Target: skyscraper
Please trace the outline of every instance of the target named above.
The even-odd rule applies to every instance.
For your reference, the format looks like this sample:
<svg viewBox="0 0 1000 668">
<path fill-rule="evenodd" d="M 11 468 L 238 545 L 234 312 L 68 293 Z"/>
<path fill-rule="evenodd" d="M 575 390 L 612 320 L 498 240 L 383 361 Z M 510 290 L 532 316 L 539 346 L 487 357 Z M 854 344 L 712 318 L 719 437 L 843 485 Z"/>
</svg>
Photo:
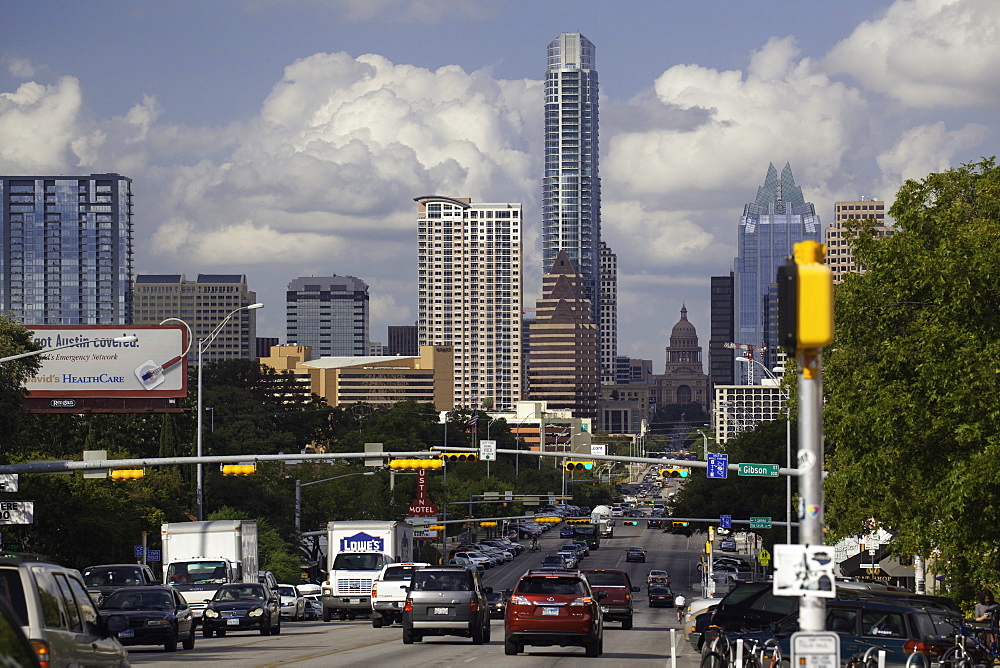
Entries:
<svg viewBox="0 0 1000 668">
<path fill-rule="evenodd" d="M 801 188 L 796 186 L 790 165 L 786 164 L 779 176 L 773 164 L 769 164 L 764 184 L 759 188 L 754 202 L 746 204 L 739 228 L 738 249 L 734 274 L 734 344 L 753 346 L 763 354 L 754 356 L 769 367 L 774 366 L 778 351 L 777 335 L 769 325 L 770 301 L 770 289 L 776 280 L 778 266 L 793 253 L 794 244 L 806 240 L 822 242 L 822 228 L 813 204 L 805 202 Z M 759 380 L 759 368 L 748 374 L 747 363 L 734 362 L 734 374 L 737 384 L 746 384 L 749 376 Z M 746 356 L 746 350 L 736 349 L 733 356 Z"/>
<path fill-rule="evenodd" d="M 452 346 L 454 355 L 454 403 L 455 407 L 482 408 L 484 400 L 490 399 L 496 410 L 510 411 L 521 397 L 522 370 L 521 359 L 521 222 L 521 205 L 514 203 L 473 204 L 470 199 L 439 196 L 415 197 L 418 207 L 418 338 L 420 346 Z"/>
<path fill-rule="evenodd" d="M 370 355 L 369 342 L 369 301 L 368 286 L 363 280 L 350 276 L 333 276 L 327 277 L 300 277 L 290 281 L 286 294 L 286 338 L 289 345 L 311 346 L 315 357 L 345 356 L 366 356 Z"/>
<path fill-rule="evenodd" d="M 601 384 L 615 384 L 617 380 L 617 293 L 617 255 L 602 241 L 600 245 L 600 317 L 599 324 Z"/>
<path fill-rule="evenodd" d="M 564 251 L 582 278 L 585 297 L 591 301 L 592 322 L 600 323 L 600 278 L 601 204 L 598 168 L 598 74 L 596 70 L 595 45 L 579 33 L 562 33 L 548 45 L 547 69 L 545 82 L 544 165 L 542 204 L 543 274 L 550 272 L 560 251 Z"/>
<path fill-rule="evenodd" d="M 133 242 L 131 179 L 111 173 L 85 176 L 0 176 L 0 241 L 5 252 L 0 255 L 0 311 L 11 311 L 27 325 L 107 325 L 132 323 Z"/>
<path fill-rule="evenodd" d="M 851 236 L 847 232 L 847 228 L 855 221 L 861 219 L 875 219 L 875 234 L 880 237 L 891 236 L 895 230 L 885 222 L 885 201 L 862 197 L 856 201 L 839 201 L 835 203 L 835 221 L 824 230 L 826 249 L 826 263 L 832 271 L 835 285 L 841 283 L 845 274 L 857 271 L 863 271 L 864 267 L 858 267 L 855 261 Z"/>
</svg>

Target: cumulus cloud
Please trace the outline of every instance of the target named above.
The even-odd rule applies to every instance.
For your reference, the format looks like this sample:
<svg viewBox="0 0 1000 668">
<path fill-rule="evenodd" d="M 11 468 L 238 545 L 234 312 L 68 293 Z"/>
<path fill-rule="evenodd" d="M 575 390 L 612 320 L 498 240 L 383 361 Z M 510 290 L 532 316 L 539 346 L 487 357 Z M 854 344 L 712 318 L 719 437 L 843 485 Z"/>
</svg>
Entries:
<svg viewBox="0 0 1000 668">
<path fill-rule="evenodd" d="M 0 173 L 31 173 L 62 172 L 70 163 L 71 145 L 79 132 L 78 121 L 82 100 L 82 93 L 77 78 L 66 76 L 49 86 L 27 81 L 11 93 L 0 93 Z"/>
<path fill-rule="evenodd" d="M 834 47 L 824 59 L 824 66 L 831 74 L 848 73 L 870 90 L 886 95 L 910 107 L 959 107 L 995 105 L 1000 99 L 1000 14 L 996 0 L 915 0 L 895 3 L 880 18 L 860 24 L 852 34 Z"/>
<path fill-rule="evenodd" d="M 37 70 L 34 64 L 27 59 L 18 57 L 6 58 L 6 66 L 8 71 L 12 76 L 23 79 L 28 79 L 35 76 Z"/>
<path fill-rule="evenodd" d="M 888 148 L 877 157 L 878 164 L 881 169 L 884 182 L 897 186 L 907 179 L 921 179 L 931 173 L 944 171 L 956 165 L 955 156 L 976 146 L 990 135 L 989 129 L 972 123 L 958 130 L 948 131 L 943 121 L 931 124 L 918 126 L 906 131 L 895 144 Z"/>
</svg>

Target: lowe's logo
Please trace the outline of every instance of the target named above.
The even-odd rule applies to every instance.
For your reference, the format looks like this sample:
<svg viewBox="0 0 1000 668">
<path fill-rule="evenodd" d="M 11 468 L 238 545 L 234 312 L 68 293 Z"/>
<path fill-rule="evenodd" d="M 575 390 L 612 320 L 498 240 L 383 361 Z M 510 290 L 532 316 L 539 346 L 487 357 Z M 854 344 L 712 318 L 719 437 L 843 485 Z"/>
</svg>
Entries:
<svg viewBox="0 0 1000 668">
<path fill-rule="evenodd" d="M 340 542 L 340 552 L 385 552 L 385 539 L 362 532 L 351 536 L 342 538 Z"/>
</svg>

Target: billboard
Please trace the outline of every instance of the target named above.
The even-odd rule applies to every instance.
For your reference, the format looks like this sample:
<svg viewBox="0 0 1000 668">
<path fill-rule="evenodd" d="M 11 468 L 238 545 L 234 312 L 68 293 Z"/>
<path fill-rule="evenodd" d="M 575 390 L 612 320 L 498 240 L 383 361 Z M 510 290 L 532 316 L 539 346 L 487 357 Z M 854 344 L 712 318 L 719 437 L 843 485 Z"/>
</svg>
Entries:
<svg viewBox="0 0 1000 668">
<path fill-rule="evenodd" d="M 34 341 L 45 349 L 57 349 L 39 355 L 41 366 L 36 376 L 25 380 L 24 387 L 32 398 L 179 398 L 187 395 L 187 378 L 186 355 L 188 344 L 187 328 L 180 324 L 158 325 L 101 326 L 97 325 L 29 325 Z M 124 336 L 135 336 L 137 341 L 121 342 L 112 339 Z"/>
</svg>

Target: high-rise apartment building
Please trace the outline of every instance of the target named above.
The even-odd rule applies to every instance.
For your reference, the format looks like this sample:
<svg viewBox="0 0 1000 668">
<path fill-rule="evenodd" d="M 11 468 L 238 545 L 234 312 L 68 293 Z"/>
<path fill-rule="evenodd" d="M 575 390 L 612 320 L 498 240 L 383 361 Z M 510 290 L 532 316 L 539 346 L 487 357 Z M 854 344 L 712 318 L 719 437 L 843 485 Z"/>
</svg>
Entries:
<svg viewBox="0 0 1000 668">
<path fill-rule="evenodd" d="M 770 368 L 777 358 L 778 346 L 777 332 L 769 327 L 769 290 L 776 280 L 778 266 L 793 253 L 794 244 L 807 240 L 822 242 L 822 230 L 820 220 L 812 203 L 805 202 L 801 188 L 795 184 L 790 164 L 786 164 L 779 176 L 774 166 L 770 163 L 763 186 L 759 187 L 755 201 L 747 204 L 740 222 L 738 248 L 734 274 L 734 343 L 754 346 L 761 354 L 758 358 Z M 747 364 L 734 361 L 734 375 L 737 384 L 746 384 L 748 377 Z M 746 355 L 744 350 L 735 349 L 733 357 Z M 750 373 L 759 380 L 759 369 Z"/>
<path fill-rule="evenodd" d="M 598 167 L 598 79 L 595 45 L 579 33 L 562 33 L 548 45 L 545 86 L 544 167 L 542 202 L 543 274 L 551 270 L 560 251 L 565 252 L 583 280 L 584 296 L 591 301 L 593 323 L 600 323 L 601 200 Z"/>
<path fill-rule="evenodd" d="M 599 326 L 601 382 L 605 384 L 614 384 L 618 381 L 617 374 L 617 255 L 602 241 L 600 245 L 600 288 L 599 305 L 600 317 Z"/>
<path fill-rule="evenodd" d="M 207 339 L 232 312 L 237 310 L 211 343 L 203 349 L 202 363 L 236 359 L 254 359 L 257 352 L 256 311 L 242 308 L 256 303 L 256 293 L 249 290 L 245 275 L 227 275 L 199 274 L 196 281 L 190 281 L 182 274 L 172 275 L 140 275 L 136 277 L 133 290 L 134 297 L 133 324 L 158 324 L 168 318 L 178 318 L 190 326 L 193 339 L 188 362 L 196 362 L 199 342 Z"/>
<path fill-rule="evenodd" d="M 470 199 L 439 196 L 415 197 L 418 207 L 418 341 L 420 346 L 451 346 L 454 354 L 454 403 L 455 407 L 482 408 L 484 400 L 491 399 L 495 410 L 510 411 L 521 397 L 522 372 L 521 355 L 521 300 L 522 296 L 521 205 L 514 203 L 472 203 Z"/>
<path fill-rule="evenodd" d="M 362 280 L 355 277 L 334 275 L 327 277 L 300 277 L 290 281 L 286 294 L 286 340 L 289 345 L 300 346 L 310 346 L 315 357 L 350 356 L 370 356 L 369 325 L 369 300 L 368 285 Z"/>
<path fill-rule="evenodd" d="M 590 319 L 591 308 L 589 300 L 585 298 L 583 281 L 565 252 L 560 252 L 550 270 L 543 277 L 542 298 L 537 302 L 536 319 L 530 330 L 530 401 L 545 402 L 549 408 L 570 410 L 573 417 L 597 419 L 598 415 L 597 404 L 600 382 L 598 354 L 599 335 L 597 326 Z"/>
<path fill-rule="evenodd" d="M 893 234 L 894 229 L 885 223 L 885 205 L 884 201 L 864 197 L 856 201 L 836 201 L 834 222 L 824 230 L 826 249 L 826 263 L 832 271 L 834 283 L 840 283 L 845 273 L 863 271 L 863 268 L 856 265 L 851 240 L 847 230 L 852 221 L 863 219 L 875 219 L 875 234 L 881 238 Z"/>
<path fill-rule="evenodd" d="M 132 323 L 133 235 L 131 179 L 113 173 L 84 176 L 0 176 L 0 239 L 4 253 L 0 253 L 0 311 L 11 311 L 26 325 L 122 325 Z"/>
</svg>

